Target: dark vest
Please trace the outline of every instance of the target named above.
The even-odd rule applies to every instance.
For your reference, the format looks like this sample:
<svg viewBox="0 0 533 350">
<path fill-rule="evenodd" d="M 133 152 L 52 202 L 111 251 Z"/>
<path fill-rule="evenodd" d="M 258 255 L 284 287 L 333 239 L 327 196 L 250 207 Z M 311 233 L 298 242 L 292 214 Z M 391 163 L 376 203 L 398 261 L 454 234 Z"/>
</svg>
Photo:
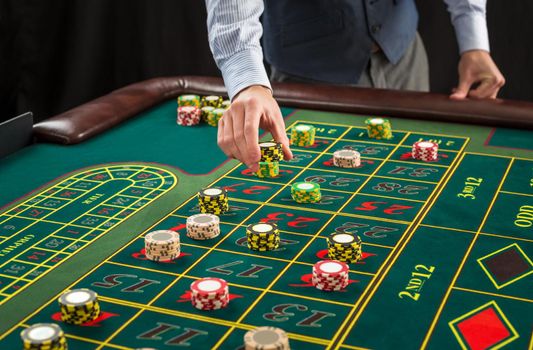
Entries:
<svg viewBox="0 0 533 350">
<path fill-rule="evenodd" d="M 266 61 L 282 72 L 302 77 L 330 83 L 351 84 L 357 83 L 370 58 L 373 42 L 377 43 L 391 63 L 397 63 L 415 37 L 418 20 L 418 14 L 413 0 L 265 0 L 265 10 L 263 14 L 263 45 Z"/>
</svg>

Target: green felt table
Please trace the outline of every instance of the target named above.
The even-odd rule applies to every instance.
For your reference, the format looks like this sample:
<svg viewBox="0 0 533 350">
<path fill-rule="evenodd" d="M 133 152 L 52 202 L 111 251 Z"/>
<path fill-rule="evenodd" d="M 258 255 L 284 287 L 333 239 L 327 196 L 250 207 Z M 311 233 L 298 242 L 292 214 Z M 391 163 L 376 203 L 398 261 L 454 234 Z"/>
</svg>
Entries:
<svg viewBox="0 0 533 350">
<path fill-rule="evenodd" d="M 216 128 L 208 126 L 182 127 L 175 125 L 176 102 L 173 98 L 154 106 L 104 133 L 72 146 L 39 142 L 0 160 L 0 260 L 0 349 L 20 349 L 19 331 L 37 322 L 57 322 L 66 332 L 70 349 L 192 348 L 240 349 L 245 331 L 263 325 L 280 327 L 288 332 L 292 349 L 398 349 L 421 348 L 439 349 L 532 348 L 533 313 L 533 133 L 526 130 L 391 118 L 395 136 L 390 140 L 368 139 L 364 126 L 365 115 L 282 107 L 288 129 L 301 121 L 317 126 L 317 139 L 313 147 L 293 147 L 295 159 L 281 164 L 280 177 L 260 180 L 235 160 L 228 160 L 216 146 Z M 326 237 L 333 232 L 356 232 L 363 241 L 363 260 L 350 265 L 350 285 L 340 292 L 321 292 L 310 283 L 312 264 L 327 257 Z M 222 235 L 209 241 L 194 241 L 184 235 L 185 218 L 197 212 L 196 191 L 211 184 L 229 190 L 231 210 L 221 216 Z M 65 288 L 91 288 L 99 294 L 103 312 L 98 320 L 83 326 L 66 325 L 58 319 L 57 297 Z M 188 292 L 191 281 L 208 276 L 224 278 L 230 284 L 231 302 L 226 309 L 207 312 L 192 308 Z M 182 256 L 172 262 L 158 263 L 145 260 L 143 235 L 157 229 L 173 229 L 182 235 Z M 272 252 L 253 252 L 246 247 L 245 225 L 258 221 L 276 223 L 281 229 L 282 247 Z M 290 184 L 295 181 L 319 182 L 323 197 L 318 204 L 297 204 L 290 199 Z M 413 160 L 409 154 L 413 142 L 423 139 L 439 142 L 439 161 L 427 163 Z M 332 167 L 332 151 L 343 148 L 356 149 L 363 157 L 361 168 L 344 169 Z"/>
</svg>

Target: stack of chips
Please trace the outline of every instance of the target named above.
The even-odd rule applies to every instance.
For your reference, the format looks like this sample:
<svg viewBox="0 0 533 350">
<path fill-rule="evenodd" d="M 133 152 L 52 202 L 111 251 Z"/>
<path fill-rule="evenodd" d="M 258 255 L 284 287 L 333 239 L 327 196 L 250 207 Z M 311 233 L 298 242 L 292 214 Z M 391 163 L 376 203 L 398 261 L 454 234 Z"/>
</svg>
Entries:
<svg viewBox="0 0 533 350">
<path fill-rule="evenodd" d="M 229 100 L 224 100 L 221 105 L 221 108 L 226 109 L 228 109 L 231 105 L 231 101 Z"/>
<path fill-rule="evenodd" d="M 96 320 L 100 314 L 100 307 L 98 301 L 98 296 L 96 292 L 83 288 L 81 289 L 76 289 L 64 292 L 58 299 L 58 302 L 60 306 L 61 316 L 61 320 L 66 323 L 77 325 L 81 325 L 87 322 Z"/>
<path fill-rule="evenodd" d="M 347 264 L 343 262 L 332 260 L 323 260 L 314 264 L 312 271 L 312 284 L 318 289 L 326 291 L 338 291 L 343 289 L 349 284 L 349 268 Z"/>
<path fill-rule="evenodd" d="M 200 96 L 196 95 L 180 95 L 177 100 L 178 104 L 178 106 L 193 106 L 199 108 L 200 108 L 201 104 L 200 103 Z"/>
<path fill-rule="evenodd" d="M 270 178 L 275 177 L 279 175 L 279 163 L 283 158 L 282 144 L 274 141 L 265 142 L 259 143 L 260 150 L 261 154 L 259 165 L 259 169 L 256 173 L 257 176 L 263 178 L 265 177 Z"/>
<path fill-rule="evenodd" d="M 229 288 L 227 283 L 225 280 L 218 278 L 202 278 L 192 283 L 190 287 L 191 291 L 191 302 L 194 307 L 201 310 L 216 310 L 227 306 L 229 302 Z"/>
<path fill-rule="evenodd" d="M 279 328 L 273 327 L 269 327 L 265 326 L 263 327 L 259 327 L 249 331 L 244 335 L 244 350 L 290 350 L 289 339 L 285 331 Z"/>
<path fill-rule="evenodd" d="M 387 119 L 375 117 L 377 118 L 369 118 L 364 121 L 366 125 L 369 138 L 380 139 L 391 139 L 393 136 L 390 122 Z"/>
<path fill-rule="evenodd" d="M 362 242 L 359 236 L 349 233 L 335 233 L 331 235 L 327 238 L 328 245 L 328 257 L 333 260 L 336 260 L 348 263 L 354 263 L 360 260 L 362 256 Z"/>
<path fill-rule="evenodd" d="M 217 127 L 218 125 L 219 120 L 221 119 L 225 111 L 225 109 L 221 108 L 215 108 L 215 109 L 206 115 L 206 121 L 208 125 L 212 126 Z"/>
<path fill-rule="evenodd" d="M 315 142 L 315 138 L 316 130 L 314 126 L 306 124 L 298 124 L 292 128 L 291 135 L 290 144 L 295 146 L 304 147 L 312 146 Z"/>
<path fill-rule="evenodd" d="M 320 186 L 318 183 L 308 182 L 296 182 L 291 185 L 291 195 L 294 200 L 298 203 L 318 203 L 321 199 L 321 195 Z"/>
<path fill-rule="evenodd" d="M 177 124 L 183 126 L 188 126 L 199 125 L 201 118 L 201 113 L 200 109 L 194 106 L 179 106 L 177 113 Z"/>
<path fill-rule="evenodd" d="M 269 223 L 255 223 L 247 226 L 246 231 L 247 241 L 247 245 L 249 249 L 259 251 L 265 251 L 274 250 L 279 248 L 280 242 L 280 233 L 277 225 Z"/>
<path fill-rule="evenodd" d="M 210 95 L 212 96 L 205 96 L 201 98 L 201 106 L 203 107 L 210 106 L 215 108 L 219 108 L 222 106 L 223 98 L 220 96 L 216 96 Z"/>
<path fill-rule="evenodd" d="M 147 259 L 154 261 L 169 261 L 178 258 L 180 254 L 180 237 L 177 232 L 169 230 L 160 230 L 148 233 L 145 237 L 145 255 Z"/>
<path fill-rule="evenodd" d="M 37 323 L 22 331 L 20 335 L 23 342 L 23 350 L 68 350 L 67 341 L 65 335 L 61 328 L 57 324 L 49 323 Z"/>
<path fill-rule="evenodd" d="M 218 216 L 211 214 L 196 214 L 188 217 L 186 222 L 187 236 L 193 239 L 198 240 L 204 240 L 211 239 L 217 237 L 220 233 L 220 221 Z"/>
<path fill-rule="evenodd" d="M 356 151 L 352 150 L 339 150 L 334 152 L 333 157 L 333 164 L 338 167 L 345 168 L 352 168 L 359 167 L 361 163 L 360 153 Z"/>
<path fill-rule="evenodd" d="M 209 119 L 213 119 L 215 117 L 211 115 L 216 108 L 211 106 L 205 106 L 201 108 L 201 121 L 205 123 L 207 123 L 208 118 Z"/>
<path fill-rule="evenodd" d="M 209 213 L 219 215 L 229 210 L 229 201 L 227 191 L 224 189 L 216 187 L 210 188 L 204 188 L 198 192 L 199 207 L 201 213 Z"/>
<path fill-rule="evenodd" d="M 279 162 L 265 162 L 261 161 L 257 164 L 259 165 L 258 171 L 255 173 L 258 177 L 263 178 L 273 178 L 279 175 Z"/>
<path fill-rule="evenodd" d="M 438 144 L 434 142 L 426 141 L 420 141 L 414 143 L 412 147 L 412 158 L 428 162 L 431 161 L 436 161 L 438 158 Z"/>
</svg>

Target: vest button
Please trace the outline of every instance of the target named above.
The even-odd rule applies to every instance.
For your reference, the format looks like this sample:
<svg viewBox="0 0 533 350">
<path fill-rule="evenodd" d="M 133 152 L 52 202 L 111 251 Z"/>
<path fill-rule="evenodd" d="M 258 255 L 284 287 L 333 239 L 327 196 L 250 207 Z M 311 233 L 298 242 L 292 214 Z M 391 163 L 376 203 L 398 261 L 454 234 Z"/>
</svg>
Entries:
<svg viewBox="0 0 533 350">
<path fill-rule="evenodd" d="M 375 24 L 371 26 L 371 31 L 373 34 L 377 34 L 381 29 L 382 28 L 381 24 Z"/>
</svg>

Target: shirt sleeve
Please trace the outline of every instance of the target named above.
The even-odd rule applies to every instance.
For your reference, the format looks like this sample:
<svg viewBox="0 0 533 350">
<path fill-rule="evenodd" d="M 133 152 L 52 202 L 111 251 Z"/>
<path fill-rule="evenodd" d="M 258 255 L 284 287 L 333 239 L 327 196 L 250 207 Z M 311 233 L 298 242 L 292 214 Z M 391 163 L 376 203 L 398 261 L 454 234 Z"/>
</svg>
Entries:
<svg viewBox="0 0 533 350">
<path fill-rule="evenodd" d="M 470 50 L 478 49 L 490 51 L 488 33 L 486 19 L 486 0 L 444 0 L 448 7 L 451 16 L 451 20 L 454 27 L 459 47 L 460 54 Z"/>
<path fill-rule="evenodd" d="M 263 55 L 260 40 L 263 31 L 260 21 L 260 17 L 264 9 L 263 0 L 205 0 L 207 9 L 207 21 L 209 44 L 216 63 L 222 74 L 230 99 L 243 89 L 252 85 L 263 85 L 271 90 L 271 86 L 263 62 Z"/>
</svg>

